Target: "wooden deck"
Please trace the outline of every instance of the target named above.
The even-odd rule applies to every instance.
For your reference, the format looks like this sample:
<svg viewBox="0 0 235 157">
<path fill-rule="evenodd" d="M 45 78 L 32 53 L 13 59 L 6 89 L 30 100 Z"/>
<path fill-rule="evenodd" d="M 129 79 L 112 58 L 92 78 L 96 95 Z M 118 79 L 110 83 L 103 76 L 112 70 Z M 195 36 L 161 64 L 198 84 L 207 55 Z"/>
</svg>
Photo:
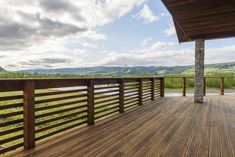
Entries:
<svg viewBox="0 0 235 157">
<path fill-rule="evenodd" d="M 58 157 L 73 157 L 85 156 L 90 157 L 94 156 L 111 157 L 127 156 L 132 157 L 137 156 L 141 157 L 150 156 L 154 157 L 161 156 L 167 156 L 180 157 L 187 156 L 189 157 L 198 156 L 202 157 L 207 156 L 215 157 L 220 156 L 226 157 L 235 156 L 235 96 L 206 96 L 204 104 L 195 104 L 192 97 L 183 97 L 163 98 L 161 103 L 154 103 L 147 105 L 138 107 L 130 111 L 130 110 L 111 119 L 98 122 L 93 126 L 83 128 L 64 133 L 40 144 L 35 149 L 28 151 L 18 152 L 12 156 L 32 156 L 45 157 L 49 156 Z"/>
</svg>

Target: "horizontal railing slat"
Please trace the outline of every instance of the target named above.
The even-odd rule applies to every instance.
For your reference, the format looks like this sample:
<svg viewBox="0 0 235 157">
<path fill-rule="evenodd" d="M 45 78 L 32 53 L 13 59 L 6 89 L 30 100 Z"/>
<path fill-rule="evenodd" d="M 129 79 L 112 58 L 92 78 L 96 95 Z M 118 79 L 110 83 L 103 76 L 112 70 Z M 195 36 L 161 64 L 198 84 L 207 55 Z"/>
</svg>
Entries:
<svg viewBox="0 0 235 157">
<path fill-rule="evenodd" d="M 73 99 L 78 98 L 85 97 L 88 95 L 86 94 L 82 94 L 80 95 L 66 96 L 63 97 L 53 98 L 48 99 L 40 100 L 35 101 L 35 104 L 39 104 L 52 102 L 64 100 Z"/>
<path fill-rule="evenodd" d="M 103 100 L 97 99 L 99 100 L 98 102 L 95 98 L 95 104 L 100 104 L 112 101 L 114 101 L 118 100 L 118 97 L 113 97 L 115 98 L 111 97 L 112 98 L 108 97 L 106 98 L 109 98 L 104 100 L 102 99 Z"/>
<path fill-rule="evenodd" d="M 14 128 L 6 130 L 0 132 L 0 136 L 1 136 L 13 133 L 18 132 L 23 130 L 23 127 L 16 127 L 18 128 Z"/>
<path fill-rule="evenodd" d="M 99 92 L 101 91 L 97 92 L 94 93 L 97 94 L 97 95 L 100 94 L 105 94 L 110 93 L 119 92 L 119 90 L 115 89 L 116 90 L 111 90 L 103 91 Z"/>
<path fill-rule="evenodd" d="M 113 106 L 105 109 L 103 109 L 99 111 L 95 111 L 95 114 L 99 114 L 104 112 L 109 111 L 113 109 L 118 108 L 118 106 Z"/>
<path fill-rule="evenodd" d="M 98 109 L 105 107 L 111 106 L 116 104 L 120 102 L 118 101 L 110 103 L 109 103 L 98 106 L 95 106 L 95 110 Z"/>
<path fill-rule="evenodd" d="M 87 106 L 82 104 L 85 103 L 87 103 L 87 99 L 84 100 L 80 100 L 68 102 L 54 105 L 47 106 L 43 107 L 39 107 L 34 110 L 37 111 L 41 111 L 51 109 L 62 107 L 67 106 L 76 105 L 74 104 L 79 104 L 79 107 L 81 103 L 82 105 L 80 106 Z"/>
<path fill-rule="evenodd" d="M 36 133 L 38 133 L 49 130 L 50 129 L 58 127 L 68 123 L 83 119 L 87 118 L 87 115 L 84 116 L 73 118 L 72 119 L 61 122 L 59 122 L 55 124 L 50 125 L 46 127 L 38 129 L 37 131 L 36 129 Z"/>
<path fill-rule="evenodd" d="M 86 113 L 87 111 L 88 110 L 84 110 L 82 111 L 81 111 L 69 114 L 64 115 L 59 117 L 48 119 L 43 121 L 37 122 L 34 124 L 37 126 L 45 124 L 59 120 L 74 116 L 75 116 Z"/>
<path fill-rule="evenodd" d="M 111 89 L 119 88 L 119 86 L 108 86 L 106 87 L 96 87 L 93 89 L 98 90 Z"/>
<path fill-rule="evenodd" d="M 4 105 L 0 106 L 0 110 L 11 109 L 12 108 L 23 107 L 23 103 L 14 103 L 16 104 L 12 104 Z"/>
<path fill-rule="evenodd" d="M 79 109 L 83 109 L 85 107 L 81 106 L 76 106 L 74 107 L 68 108 L 55 111 L 41 114 L 35 116 L 36 119 L 43 118 L 53 115 L 58 114 L 65 112 L 71 111 Z"/>
<path fill-rule="evenodd" d="M 3 140 L 0 140 L 0 145 L 2 145 L 16 140 L 23 138 L 23 134 L 19 134 L 21 135 L 18 135 L 11 137 L 8 138 Z"/>
<path fill-rule="evenodd" d="M 116 110 L 115 110 L 111 112 L 105 114 L 95 117 L 96 121 L 97 120 L 99 119 L 107 116 L 118 112 L 119 110 L 120 109 Z"/>
<path fill-rule="evenodd" d="M 0 101 L 14 100 L 17 99 L 21 99 L 24 97 L 21 95 L 14 95 L 12 96 L 8 96 L 0 97 Z"/>
<path fill-rule="evenodd" d="M 50 96 L 54 95 L 67 94 L 78 93 L 83 92 L 87 92 L 87 89 L 80 89 L 76 90 L 62 91 L 51 92 L 39 93 L 35 94 L 35 97 L 39 97 Z"/>
<path fill-rule="evenodd" d="M 107 98 L 107 95 L 100 95 L 102 96 L 98 95 L 98 97 L 96 94 L 94 98 L 97 100 L 100 99 Z M 119 94 L 115 94 L 117 93 L 108 95 L 108 97 L 112 97 L 119 96 Z"/>
<path fill-rule="evenodd" d="M 23 122 L 23 119 L 16 119 L 18 120 L 8 121 L 0 123 L 0 127 L 3 127 L 11 125 L 18 124 Z"/>
<path fill-rule="evenodd" d="M 22 141 L 21 143 L 8 147 L 1 150 L 0 148 L 0 154 L 1 154 L 14 150 L 23 146 L 24 144 Z"/>
<path fill-rule="evenodd" d="M 0 114 L 0 118 L 7 118 L 16 116 L 21 115 L 23 115 L 23 111 L 16 111 L 18 112 L 13 112 L 2 114 Z"/>
<path fill-rule="evenodd" d="M 138 103 L 133 103 L 129 105 L 126 105 L 125 108 L 126 109 L 138 106 Z"/>
</svg>

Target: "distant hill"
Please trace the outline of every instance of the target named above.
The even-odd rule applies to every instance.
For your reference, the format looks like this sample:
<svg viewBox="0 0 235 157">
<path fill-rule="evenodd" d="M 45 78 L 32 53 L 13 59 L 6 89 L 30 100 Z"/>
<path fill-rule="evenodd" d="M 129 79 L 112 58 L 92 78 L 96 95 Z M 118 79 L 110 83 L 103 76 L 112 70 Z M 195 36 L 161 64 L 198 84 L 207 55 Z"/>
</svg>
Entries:
<svg viewBox="0 0 235 157">
<path fill-rule="evenodd" d="M 131 75 L 143 73 L 154 74 L 156 71 L 156 67 L 146 67 L 142 66 L 130 67 L 110 67 L 99 66 L 95 67 L 91 67 L 75 68 L 70 68 L 52 69 L 35 69 L 19 71 L 20 72 L 32 73 L 51 74 L 72 74 L 89 75 L 93 75 L 100 74 L 107 75 L 105 74 L 122 75 Z"/>
<path fill-rule="evenodd" d="M 100 75 L 98 74 L 105 75 L 111 74 L 114 75 L 127 75 L 148 74 L 152 75 L 167 74 L 190 74 L 194 73 L 194 66 L 181 66 L 167 67 L 163 66 L 157 67 L 133 66 L 135 67 L 110 67 L 99 66 L 95 67 L 91 67 L 73 68 L 50 69 L 34 69 L 19 71 L 18 72 L 32 73 L 47 74 L 69 74 L 90 75 Z M 218 73 L 227 72 L 235 74 L 235 62 L 231 62 L 229 63 L 223 63 L 206 65 L 206 67 L 205 71 L 208 75 L 208 73 L 213 73 L 217 72 Z"/>
<path fill-rule="evenodd" d="M 0 72 L 7 72 L 2 68 L 0 67 Z"/>
</svg>

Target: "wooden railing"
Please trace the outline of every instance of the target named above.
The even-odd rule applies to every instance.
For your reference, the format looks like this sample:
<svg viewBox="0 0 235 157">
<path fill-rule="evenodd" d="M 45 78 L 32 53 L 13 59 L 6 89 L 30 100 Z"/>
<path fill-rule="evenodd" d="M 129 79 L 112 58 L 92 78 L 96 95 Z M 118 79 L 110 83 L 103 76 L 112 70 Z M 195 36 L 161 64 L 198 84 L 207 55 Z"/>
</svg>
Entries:
<svg viewBox="0 0 235 157">
<path fill-rule="evenodd" d="M 48 138 L 54 135 L 71 129 L 88 125 L 94 125 L 96 121 L 115 114 L 122 113 L 131 108 L 145 104 L 163 97 L 165 92 L 164 87 L 167 78 L 178 79 L 182 79 L 182 96 L 187 96 L 187 83 L 188 79 L 193 79 L 193 77 L 152 77 L 150 78 L 98 78 L 94 79 L 90 78 L 84 79 L 0 79 L 0 154 L 14 150 L 21 147 L 27 150 L 28 149 L 34 148 L 37 142 Z M 207 77 L 205 80 L 204 94 L 206 95 L 206 79 L 220 79 L 220 94 L 224 96 L 225 80 L 229 77 Z"/>
<path fill-rule="evenodd" d="M 37 142 L 67 130 L 85 125 L 93 125 L 97 120 L 119 113 L 123 113 L 128 109 L 150 102 L 164 96 L 164 78 L 157 77 L 153 78 L 115 78 L 85 79 L 0 79 L 0 154 L 22 147 L 27 150 L 28 149 L 34 148 Z"/>
<path fill-rule="evenodd" d="M 204 77 L 204 96 L 206 96 L 207 92 L 207 80 L 210 79 L 214 79 L 221 80 L 219 81 L 220 83 L 219 82 L 220 89 L 220 95 L 224 95 L 225 93 L 225 79 L 235 79 L 235 77 Z M 164 79 L 181 79 L 182 81 L 182 96 L 186 96 L 187 94 L 187 81 L 190 79 L 194 79 L 194 77 L 164 77 Z"/>
</svg>

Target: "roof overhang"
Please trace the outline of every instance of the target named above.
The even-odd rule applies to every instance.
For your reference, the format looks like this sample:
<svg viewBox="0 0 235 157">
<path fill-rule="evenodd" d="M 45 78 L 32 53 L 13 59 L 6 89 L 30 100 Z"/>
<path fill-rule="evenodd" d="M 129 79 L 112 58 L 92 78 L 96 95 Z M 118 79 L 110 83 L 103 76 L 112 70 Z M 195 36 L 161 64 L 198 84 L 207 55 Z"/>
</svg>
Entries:
<svg viewBox="0 0 235 157">
<path fill-rule="evenodd" d="M 206 39 L 204 40 L 222 38 L 235 37 L 235 0 L 161 0 L 172 15 L 177 34 L 179 42 L 184 42 L 193 41 L 199 39 Z"/>
</svg>

